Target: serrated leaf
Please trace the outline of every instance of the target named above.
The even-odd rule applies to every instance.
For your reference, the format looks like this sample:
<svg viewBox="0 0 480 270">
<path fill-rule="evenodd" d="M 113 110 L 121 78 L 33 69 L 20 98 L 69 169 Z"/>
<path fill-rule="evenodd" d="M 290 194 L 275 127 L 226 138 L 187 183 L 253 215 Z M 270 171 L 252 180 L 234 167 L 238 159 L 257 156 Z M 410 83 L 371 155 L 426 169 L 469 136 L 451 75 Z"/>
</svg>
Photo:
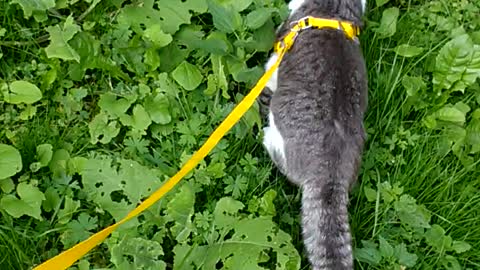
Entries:
<svg viewBox="0 0 480 270">
<path fill-rule="evenodd" d="M 104 144 L 110 143 L 109 142 L 118 135 L 120 131 L 120 127 L 118 127 L 117 121 L 108 121 L 108 117 L 105 113 L 101 113 L 94 117 L 94 118 L 88 125 L 91 139 L 90 142 L 95 145 L 98 141 Z"/>
<path fill-rule="evenodd" d="M 402 222 L 411 226 L 415 228 L 430 228 L 430 221 L 431 215 L 426 208 L 422 205 L 417 205 L 415 199 L 409 195 L 403 194 L 399 200 L 394 203 L 394 207 L 397 212 L 398 216 Z"/>
<path fill-rule="evenodd" d="M 133 109 L 132 113 L 134 114 L 132 116 L 128 115 L 122 115 L 120 118 L 121 123 L 124 125 L 132 127 L 135 130 L 143 132 L 149 127 L 152 122 L 149 115 L 141 104 L 137 104 Z"/>
<path fill-rule="evenodd" d="M 189 236 L 192 231 L 193 227 L 192 219 L 194 212 L 195 194 L 189 184 L 183 184 L 180 190 L 168 204 L 167 207 L 166 212 L 169 218 L 175 221 L 175 225 L 171 229 L 173 235 L 178 242 L 185 242 Z"/>
<path fill-rule="evenodd" d="M 354 251 L 354 256 L 356 260 L 363 262 L 365 262 L 372 265 L 378 265 L 382 259 L 382 256 L 374 243 L 371 243 L 371 245 L 364 245 L 370 241 L 366 241 L 362 240 L 363 246 L 365 247 L 360 248 L 356 248 Z"/>
<path fill-rule="evenodd" d="M 399 55 L 405 57 L 413 57 L 418 55 L 422 53 L 423 52 L 423 48 L 406 44 L 403 44 L 398 46 L 393 50 Z"/>
<path fill-rule="evenodd" d="M 53 0 L 12 0 L 11 3 L 15 3 L 19 4 L 22 8 L 24 13 L 24 18 L 29 18 L 35 10 L 36 11 L 47 11 L 47 10 L 55 7 L 55 1 Z"/>
<path fill-rule="evenodd" d="M 126 216 L 127 214 L 134 206 L 124 200 L 118 201 L 112 201 L 111 194 L 116 191 L 120 191 L 124 188 L 122 184 L 123 179 L 119 175 L 116 168 L 112 168 L 112 160 L 105 157 L 96 157 L 98 158 L 89 159 L 86 163 L 81 175 L 82 175 L 82 183 L 84 187 L 84 191 L 87 195 L 88 200 L 92 201 L 99 206 L 99 208 L 111 214 L 117 222 Z M 144 188 L 137 184 L 136 188 Z M 134 223 L 129 223 L 129 225 L 134 226 Z M 132 181 L 134 179 L 127 179 L 128 181 Z"/>
<path fill-rule="evenodd" d="M 3 196 L 0 202 L 0 207 L 13 217 L 18 218 L 24 215 L 30 216 L 39 220 L 42 220 L 41 213 L 41 206 L 42 202 L 45 198 L 44 194 L 36 187 L 31 184 L 24 182 L 22 182 L 17 185 L 17 193 L 20 199 L 19 199 L 13 195 L 9 195 Z"/>
<path fill-rule="evenodd" d="M 392 246 L 381 236 L 379 236 L 379 251 L 383 258 L 387 259 L 393 256 L 394 254 L 394 250 Z"/>
<path fill-rule="evenodd" d="M 184 61 L 172 72 L 172 76 L 177 83 L 181 85 L 185 89 L 190 91 L 195 89 L 199 86 L 202 81 L 203 77 L 201 72 L 200 71 L 196 66 Z"/>
<path fill-rule="evenodd" d="M 397 259 L 400 264 L 408 267 L 412 267 L 416 265 L 416 262 L 418 258 L 417 254 L 409 253 L 404 242 L 394 247 L 394 255 Z"/>
<path fill-rule="evenodd" d="M 364 193 L 367 199 L 367 201 L 371 202 L 376 201 L 377 197 L 377 192 L 373 189 L 371 187 L 365 186 L 364 189 Z"/>
<path fill-rule="evenodd" d="M 192 12 L 201 13 L 206 12 L 207 8 L 205 0 L 164 0 L 160 1 L 146 0 L 139 4 L 133 4 L 125 6 L 122 10 L 117 19 L 120 24 L 132 28 L 135 32 L 139 34 L 143 32 L 142 27 L 150 27 L 157 24 L 161 26 L 162 31 L 168 34 L 173 34 L 178 31 L 182 24 L 190 24 L 190 20 L 192 16 Z"/>
<path fill-rule="evenodd" d="M 446 270 L 460 270 L 464 269 L 462 267 L 456 258 L 450 255 L 447 255 L 440 259 L 441 264 L 445 267 Z"/>
<path fill-rule="evenodd" d="M 174 250 L 175 255 L 174 262 L 174 269 L 190 269 L 191 265 L 204 269 L 215 269 L 218 262 L 222 263 L 226 269 L 237 269 L 241 270 L 260 269 L 264 269 L 258 264 L 265 261 L 264 253 L 275 254 L 276 261 L 273 261 L 278 269 L 300 269 L 300 258 L 298 253 L 292 244 L 290 236 L 277 228 L 270 218 L 257 218 L 243 219 L 230 215 L 235 213 L 244 206 L 239 202 L 228 198 L 222 198 L 217 204 L 215 217 L 214 218 L 215 229 L 224 234 L 232 229 L 234 233 L 230 236 L 222 235 L 220 241 L 198 246 L 192 248 L 187 245 L 177 245 Z M 225 213 L 232 218 L 226 224 Z"/>
<path fill-rule="evenodd" d="M 144 31 L 143 37 L 150 41 L 158 48 L 163 47 L 167 45 L 173 40 L 171 35 L 169 34 L 165 34 L 162 30 L 159 24 L 155 24 L 150 26 Z"/>
<path fill-rule="evenodd" d="M 138 162 L 130 160 L 120 160 L 120 170 L 118 174 L 119 178 L 123 180 L 120 185 L 124 191 L 124 194 L 128 197 L 129 201 L 135 204 L 141 202 L 142 199 L 149 195 L 158 188 L 159 188 L 161 184 L 161 180 L 158 175 L 156 170 L 150 169 L 146 167 L 139 164 Z"/>
<path fill-rule="evenodd" d="M 144 105 L 145 109 L 149 115 L 153 122 L 164 125 L 170 123 L 172 118 L 170 112 L 170 103 L 167 96 L 160 93 L 146 99 Z"/>
<path fill-rule="evenodd" d="M 450 236 L 445 235 L 445 230 L 440 226 L 436 224 L 434 224 L 427 231 L 425 234 L 425 239 L 427 244 L 433 247 L 438 251 L 441 252 L 445 250 L 449 250 L 451 248 L 452 240 Z"/>
<path fill-rule="evenodd" d="M 38 101 L 42 98 L 42 94 L 39 88 L 35 85 L 29 82 L 25 81 L 13 81 L 9 86 L 7 91 L 3 93 L 5 102 L 13 104 L 19 104 L 23 103 L 27 104 L 31 104 Z"/>
<path fill-rule="evenodd" d="M 72 39 L 75 34 L 80 31 L 80 27 L 75 23 L 72 16 L 68 16 L 62 28 L 58 25 L 52 26 L 45 28 L 50 35 L 50 43 L 45 50 L 48 58 L 59 58 L 65 60 L 75 60 L 76 62 L 80 62 L 80 57 L 78 53 L 68 44 L 68 41 Z"/>
<path fill-rule="evenodd" d="M 101 109 L 108 113 L 110 117 L 115 118 L 113 119 L 117 118 L 125 113 L 134 102 L 135 100 L 132 98 L 126 99 L 128 98 L 121 98 L 117 99 L 116 95 L 112 93 L 109 92 L 104 94 L 100 95 L 100 99 L 98 103 Z"/>
<path fill-rule="evenodd" d="M 382 14 L 382 19 L 381 17 L 380 25 L 375 31 L 379 34 L 380 38 L 385 38 L 390 37 L 394 35 L 396 31 L 396 27 L 399 14 L 399 9 L 395 7 L 391 7 L 384 10 Z"/>
<path fill-rule="evenodd" d="M 424 89 L 426 89 L 426 85 L 422 78 L 417 76 L 409 76 L 407 75 L 402 78 L 402 84 L 406 90 L 408 96 L 413 96 L 417 95 L 418 92 Z"/>
<path fill-rule="evenodd" d="M 242 18 L 240 14 L 229 4 L 223 3 L 218 0 L 207 0 L 208 4 L 209 11 L 212 15 L 213 19 L 213 24 L 217 29 L 226 33 L 231 33 L 235 31 L 235 30 L 239 30 L 242 25 Z"/>
<path fill-rule="evenodd" d="M 149 240 L 137 237 L 135 238 L 124 237 L 120 242 L 108 244 L 111 251 L 111 260 L 116 267 L 116 269 L 137 269 L 166 270 L 166 264 L 160 258 L 164 253 L 161 245 L 158 241 Z"/>
<path fill-rule="evenodd" d="M 19 172 L 22 168 L 22 159 L 19 151 L 15 147 L 8 145 L 4 144 L 0 144 L 0 179 L 7 178 L 14 175 Z"/>
<path fill-rule="evenodd" d="M 245 19 L 246 23 L 246 26 L 251 29 L 255 29 L 259 28 L 266 23 L 269 18 L 270 18 L 272 11 L 271 9 L 262 7 L 254 10 L 247 15 Z"/>
</svg>

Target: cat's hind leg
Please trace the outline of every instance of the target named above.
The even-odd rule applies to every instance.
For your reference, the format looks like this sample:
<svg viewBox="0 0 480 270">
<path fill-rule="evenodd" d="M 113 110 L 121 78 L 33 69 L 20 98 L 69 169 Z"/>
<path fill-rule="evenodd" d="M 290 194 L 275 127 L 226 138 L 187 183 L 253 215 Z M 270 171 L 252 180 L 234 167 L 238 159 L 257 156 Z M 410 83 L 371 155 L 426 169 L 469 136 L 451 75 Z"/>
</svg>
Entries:
<svg viewBox="0 0 480 270">
<path fill-rule="evenodd" d="M 286 173 L 286 163 L 285 150 L 285 146 L 283 138 L 275 124 L 274 117 L 271 112 L 268 114 L 269 118 L 269 125 L 264 128 L 264 134 L 263 143 L 272 160 L 283 175 Z"/>
</svg>

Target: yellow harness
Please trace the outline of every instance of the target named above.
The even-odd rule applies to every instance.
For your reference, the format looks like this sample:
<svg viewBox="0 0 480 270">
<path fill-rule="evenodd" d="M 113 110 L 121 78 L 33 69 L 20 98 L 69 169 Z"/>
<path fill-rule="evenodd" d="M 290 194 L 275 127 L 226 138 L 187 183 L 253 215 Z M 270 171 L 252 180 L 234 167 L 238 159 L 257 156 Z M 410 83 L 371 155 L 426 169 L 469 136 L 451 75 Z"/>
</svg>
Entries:
<svg viewBox="0 0 480 270">
<path fill-rule="evenodd" d="M 300 31 L 310 28 L 332 28 L 342 30 L 348 38 L 353 40 L 359 33 L 359 29 L 350 23 L 336 20 L 310 17 L 306 17 L 297 21 L 286 36 L 280 41 L 275 44 L 275 51 L 278 55 L 278 59 L 270 69 L 266 71 L 255 86 L 232 111 L 210 136 L 197 152 L 196 151 L 180 170 L 149 197 L 129 213 L 120 221 L 104 229 L 78 244 L 34 268 L 34 270 L 62 270 L 66 269 L 100 243 L 122 224 L 135 217 L 151 206 L 160 199 L 168 192 L 205 157 L 217 144 L 220 140 L 238 121 L 248 110 L 252 106 L 274 72 L 280 64 L 286 52 L 292 47 L 297 36 Z"/>
</svg>

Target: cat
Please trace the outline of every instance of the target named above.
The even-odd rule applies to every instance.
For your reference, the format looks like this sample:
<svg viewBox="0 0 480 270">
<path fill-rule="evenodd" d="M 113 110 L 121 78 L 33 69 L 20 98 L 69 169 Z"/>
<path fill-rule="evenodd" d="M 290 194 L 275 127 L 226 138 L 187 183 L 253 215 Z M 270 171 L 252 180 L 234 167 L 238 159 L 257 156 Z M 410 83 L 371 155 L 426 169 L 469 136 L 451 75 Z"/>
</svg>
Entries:
<svg viewBox="0 0 480 270">
<path fill-rule="evenodd" d="M 350 228 L 348 218 L 348 200 L 350 188 L 357 178 L 366 135 L 363 124 L 363 120 L 367 105 L 367 77 L 365 64 L 358 40 L 350 40 L 341 30 L 329 28 L 309 29 L 300 32 L 293 46 L 286 54 L 278 69 L 270 79 L 259 99 L 261 108 L 267 108 L 268 118 L 268 126 L 264 127 L 263 143 L 272 160 L 281 173 L 285 175 L 289 181 L 300 187 L 302 192 L 302 234 L 306 253 L 313 270 L 336 270 L 353 269 L 353 259 Z M 357 26 L 362 26 L 361 18 L 366 8 L 366 0 L 294 0 L 289 3 L 290 16 L 277 30 L 277 40 L 284 36 L 295 21 L 307 16 L 348 21 Z M 278 58 L 274 52 L 266 64 L 268 70 Z"/>
</svg>

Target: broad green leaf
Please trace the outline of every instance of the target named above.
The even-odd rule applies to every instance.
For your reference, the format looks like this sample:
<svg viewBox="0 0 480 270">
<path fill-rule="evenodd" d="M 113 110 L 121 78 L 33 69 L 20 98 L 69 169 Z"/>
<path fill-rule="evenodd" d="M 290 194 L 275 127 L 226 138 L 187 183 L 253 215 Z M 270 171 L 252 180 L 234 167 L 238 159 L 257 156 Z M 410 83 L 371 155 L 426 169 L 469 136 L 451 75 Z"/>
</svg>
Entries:
<svg viewBox="0 0 480 270">
<path fill-rule="evenodd" d="M 0 189 L 5 193 L 9 193 L 15 189 L 15 185 L 12 179 L 10 178 L 3 178 L 5 179 L 0 179 Z"/>
<path fill-rule="evenodd" d="M 20 199 L 12 195 L 7 195 L 3 197 L 0 201 L 0 207 L 13 217 L 18 218 L 24 215 L 28 215 L 42 221 L 41 212 L 41 204 L 45 197 L 43 193 L 36 187 L 31 184 L 27 184 L 26 182 L 22 182 L 17 185 L 17 193 Z"/>
<path fill-rule="evenodd" d="M 71 221 L 66 225 L 67 229 L 61 236 L 61 241 L 64 245 L 66 249 L 86 239 L 93 234 L 90 230 L 94 230 L 97 226 L 98 221 L 97 217 L 92 217 L 85 213 L 81 213 L 76 220 Z"/>
<path fill-rule="evenodd" d="M 75 34 L 80 31 L 80 27 L 75 23 L 72 16 L 68 16 L 62 28 L 58 25 L 50 26 L 46 28 L 50 35 L 50 43 L 45 50 L 48 58 L 59 58 L 65 60 L 75 60 L 76 62 L 80 62 L 80 57 L 78 53 L 68 44 L 68 41 L 72 39 Z"/>
<path fill-rule="evenodd" d="M 157 47 L 163 47 L 167 45 L 173 40 L 171 35 L 169 34 L 165 34 L 162 30 L 159 24 L 155 24 L 150 26 L 144 31 L 143 37 L 150 41 Z"/>
<path fill-rule="evenodd" d="M 185 89 L 190 91 L 195 89 L 199 86 L 202 81 L 203 77 L 201 72 L 198 68 L 198 67 L 189 63 L 185 61 L 184 61 L 172 72 L 172 76 L 178 84 L 179 84 Z"/>
<path fill-rule="evenodd" d="M 253 0 L 220 0 L 219 2 L 225 5 L 231 5 L 233 9 L 237 12 L 239 12 L 243 11 L 249 7 L 253 2 Z"/>
<path fill-rule="evenodd" d="M 460 264 L 456 258 L 450 255 L 447 255 L 440 259 L 441 264 L 445 267 L 446 270 L 460 270 L 464 269 Z"/>
<path fill-rule="evenodd" d="M 471 245 L 464 241 L 453 241 L 452 248 L 456 253 L 462 253 L 467 251 L 471 249 L 472 248 Z"/>
<path fill-rule="evenodd" d="M 270 19 L 271 14 L 272 10 L 268 8 L 259 8 L 254 10 L 247 15 L 245 20 L 246 22 L 246 26 L 250 28 L 251 29 L 255 29 L 259 28 L 266 23 L 268 19 Z"/>
<path fill-rule="evenodd" d="M 415 199 L 409 195 L 405 194 L 399 198 L 399 200 L 394 202 L 394 207 L 402 223 L 407 224 L 415 228 L 430 228 L 430 223 L 431 215 L 423 205 L 417 205 Z"/>
<path fill-rule="evenodd" d="M 450 250 L 452 243 L 452 239 L 449 235 L 445 235 L 445 230 L 440 226 L 436 224 L 434 224 L 427 231 L 425 234 L 425 239 L 427 244 L 433 247 L 439 252 L 445 251 L 446 250 Z"/>
<path fill-rule="evenodd" d="M 49 164 L 50 171 L 52 172 L 55 177 L 61 177 L 65 175 L 67 170 L 67 163 L 70 158 L 70 155 L 68 151 L 64 149 L 59 149 L 55 151 Z"/>
<path fill-rule="evenodd" d="M 192 219 L 194 212 L 195 194 L 189 184 L 183 184 L 180 189 L 170 201 L 167 206 L 166 212 L 169 218 L 175 222 L 175 225 L 171 229 L 171 231 L 176 240 L 181 243 L 186 241 L 191 233 L 194 226 L 193 227 Z"/>
<path fill-rule="evenodd" d="M 4 144 L 0 144 L 0 179 L 4 179 L 14 175 L 22 170 L 22 159 L 19 151 L 15 147 L 8 145 Z"/>
<path fill-rule="evenodd" d="M 377 8 L 378 7 L 379 7 L 389 2 L 389 0 L 375 0 Z"/>
<path fill-rule="evenodd" d="M 354 256 L 356 260 L 363 262 L 365 262 L 372 265 L 378 265 L 382 259 L 382 256 L 377 248 L 376 244 L 370 241 L 362 240 L 363 247 L 361 248 L 355 248 L 354 252 Z"/>
<path fill-rule="evenodd" d="M 262 216 L 275 216 L 276 214 L 276 209 L 274 201 L 277 195 L 276 191 L 272 189 L 270 189 L 264 194 L 260 200 L 259 210 L 259 214 Z"/>
<path fill-rule="evenodd" d="M 413 57 L 418 55 L 423 52 L 423 48 L 406 44 L 403 44 L 398 46 L 393 50 L 399 55 L 405 57 Z"/>
<path fill-rule="evenodd" d="M 124 200 L 116 201 L 112 201 L 112 193 L 116 191 L 120 191 L 124 189 L 122 182 L 123 180 L 119 175 L 116 168 L 112 167 L 112 160 L 109 158 L 100 156 L 88 160 L 81 174 L 82 176 L 82 183 L 84 187 L 84 191 L 87 195 L 87 199 L 97 204 L 99 208 L 111 214 L 117 222 L 126 216 L 127 214 L 134 206 Z M 143 188 L 139 184 L 136 188 Z M 129 181 L 134 181 L 134 179 L 126 179 Z M 136 224 L 132 223 L 128 224 L 132 226 Z"/>
<path fill-rule="evenodd" d="M 109 92 L 104 94 L 100 95 L 100 99 L 98 103 L 101 109 L 108 113 L 111 118 L 117 118 L 124 114 L 134 102 L 135 100 L 132 98 L 126 99 L 128 98 L 121 98 L 117 99 L 117 96 L 114 94 Z"/>
<path fill-rule="evenodd" d="M 120 127 L 118 127 L 118 121 L 109 121 L 108 116 L 104 113 L 100 113 L 88 124 L 90 136 L 91 138 L 90 143 L 95 144 L 98 142 L 105 144 L 109 143 L 110 141 L 118 135 L 120 131 Z"/>
<path fill-rule="evenodd" d="M 402 84 L 405 88 L 408 96 L 413 96 L 417 95 L 418 92 L 424 89 L 427 87 L 425 83 L 421 77 L 415 76 L 409 76 L 407 75 L 402 78 Z"/>
<path fill-rule="evenodd" d="M 19 4 L 22 8 L 24 13 L 25 18 L 29 18 L 32 14 L 32 12 L 37 11 L 47 11 L 47 10 L 55 7 L 55 0 L 12 0 L 11 3 L 15 3 Z"/>
<path fill-rule="evenodd" d="M 218 0 L 207 0 L 209 10 L 212 15 L 213 19 L 213 24 L 217 29 L 226 33 L 231 33 L 235 31 L 240 29 L 242 25 L 242 18 L 240 14 L 230 5 L 222 3 Z"/>
<path fill-rule="evenodd" d="M 42 204 L 42 207 L 44 211 L 49 212 L 56 210 L 62 201 L 58 192 L 54 187 L 50 186 L 51 187 L 48 187 L 44 194 L 45 195 L 45 199 Z"/>
<path fill-rule="evenodd" d="M 37 107 L 35 106 L 27 105 L 23 111 L 21 112 L 19 117 L 20 119 L 25 121 L 30 119 L 35 115 L 37 111 Z"/>
<path fill-rule="evenodd" d="M 401 243 L 401 244 L 395 246 L 394 251 L 394 255 L 397 259 L 400 264 L 409 267 L 414 267 L 416 264 L 418 257 L 416 254 L 410 253 L 407 251 L 405 243 Z"/>
<path fill-rule="evenodd" d="M 53 154 L 52 148 L 53 149 L 52 145 L 48 144 L 41 144 L 36 147 L 37 156 L 37 160 L 39 161 L 42 166 L 48 166 L 48 165 L 52 158 Z"/>
<path fill-rule="evenodd" d="M 139 164 L 138 162 L 130 160 L 120 160 L 120 170 L 118 173 L 120 179 L 122 179 L 121 183 L 120 183 L 125 195 L 128 197 L 129 201 L 135 204 L 141 202 L 141 200 L 155 191 L 161 184 L 161 180 L 157 171 L 153 169 L 148 168 Z"/>
<path fill-rule="evenodd" d="M 397 20 L 399 15 L 399 9 L 395 7 L 391 7 L 384 10 L 382 14 L 382 17 L 380 22 L 380 26 L 375 30 L 379 35 L 380 38 L 386 38 L 390 37 L 394 35 L 396 31 Z"/>
<path fill-rule="evenodd" d="M 109 243 L 109 248 L 111 252 L 111 261 L 116 267 L 116 269 L 133 269 L 166 270 L 166 264 L 160 258 L 164 253 L 161 245 L 158 241 L 149 240 L 138 237 L 133 238 L 123 237 L 119 243 Z"/>
<path fill-rule="evenodd" d="M 144 0 L 141 5 L 134 4 L 128 5 L 122 9 L 117 19 L 120 24 L 129 27 L 131 26 L 134 31 L 140 34 L 143 32 L 141 27 L 151 27 L 154 25 L 160 25 L 162 31 L 168 34 L 173 34 L 178 31 L 182 24 L 190 24 L 192 13 L 206 13 L 207 7 L 205 0 L 160 0 L 162 1 Z"/>
<path fill-rule="evenodd" d="M 468 34 L 464 34 L 456 37 L 444 45 L 440 50 L 436 58 L 435 65 L 435 69 L 433 78 L 433 82 L 435 89 L 440 90 L 446 89 L 447 90 L 464 92 L 465 88 L 473 84 L 480 75 L 480 45 L 474 45 L 472 40 Z"/>
<path fill-rule="evenodd" d="M 120 118 L 121 123 L 124 125 L 132 127 L 135 130 L 140 131 L 144 131 L 149 127 L 152 122 L 147 112 L 143 106 L 139 104 L 137 104 L 133 109 L 132 113 L 134 114 L 132 116 L 128 115 L 122 115 Z"/>
<path fill-rule="evenodd" d="M 35 85 L 29 82 L 25 81 L 13 81 L 9 86 L 7 91 L 3 93 L 5 102 L 13 104 L 19 104 L 23 103 L 27 104 L 31 104 L 38 101 L 42 98 L 42 94 L 39 88 Z"/>
<path fill-rule="evenodd" d="M 379 250 L 382 257 L 388 259 L 394 256 L 394 248 L 381 236 L 379 236 Z"/>
<path fill-rule="evenodd" d="M 58 211 L 58 222 L 61 224 L 67 224 L 72 218 L 81 204 L 80 201 L 77 201 L 70 197 L 71 196 L 66 196 L 64 201 L 64 205 L 63 208 Z"/>
<path fill-rule="evenodd" d="M 260 269 L 265 269 L 258 264 L 265 261 L 264 253 L 274 254 L 276 260 L 273 261 L 278 269 L 300 269 L 300 258 L 298 253 L 292 244 L 290 236 L 277 228 L 270 218 L 265 217 L 257 218 L 242 218 L 235 216 L 239 209 L 244 207 L 242 203 L 228 198 L 222 198 L 217 204 L 214 216 L 214 229 L 219 231 L 220 235 L 220 241 L 216 242 L 211 242 L 207 245 L 196 246 L 193 248 L 187 245 L 177 245 L 174 249 L 174 269 L 191 269 L 188 267 L 194 265 L 198 268 L 207 269 L 215 269 L 220 261 L 226 269 L 237 269 L 241 270 Z M 231 237 L 224 234 L 233 229 Z"/>
<path fill-rule="evenodd" d="M 465 142 L 470 145 L 471 145 L 472 148 L 470 152 L 475 153 L 480 152 L 480 115 L 475 118 L 474 113 L 472 116 L 473 119 L 469 122 L 467 127 L 466 129 L 466 133 Z M 480 112 L 480 108 L 476 110 Z"/>
<path fill-rule="evenodd" d="M 373 188 L 366 186 L 364 188 L 364 193 L 367 199 L 367 201 L 371 202 L 376 201 L 377 197 L 377 190 L 376 192 Z"/>
<path fill-rule="evenodd" d="M 167 96 L 164 94 L 160 93 L 146 99 L 144 103 L 145 110 L 146 110 L 153 122 L 160 124 L 166 124 L 170 123 L 172 118 L 170 112 L 170 103 Z"/>
<path fill-rule="evenodd" d="M 440 109 L 434 114 L 435 116 L 438 120 L 452 122 L 460 124 L 464 124 L 465 122 L 465 113 L 455 107 L 446 105 L 448 106 L 446 106 Z"/>
</svg>

